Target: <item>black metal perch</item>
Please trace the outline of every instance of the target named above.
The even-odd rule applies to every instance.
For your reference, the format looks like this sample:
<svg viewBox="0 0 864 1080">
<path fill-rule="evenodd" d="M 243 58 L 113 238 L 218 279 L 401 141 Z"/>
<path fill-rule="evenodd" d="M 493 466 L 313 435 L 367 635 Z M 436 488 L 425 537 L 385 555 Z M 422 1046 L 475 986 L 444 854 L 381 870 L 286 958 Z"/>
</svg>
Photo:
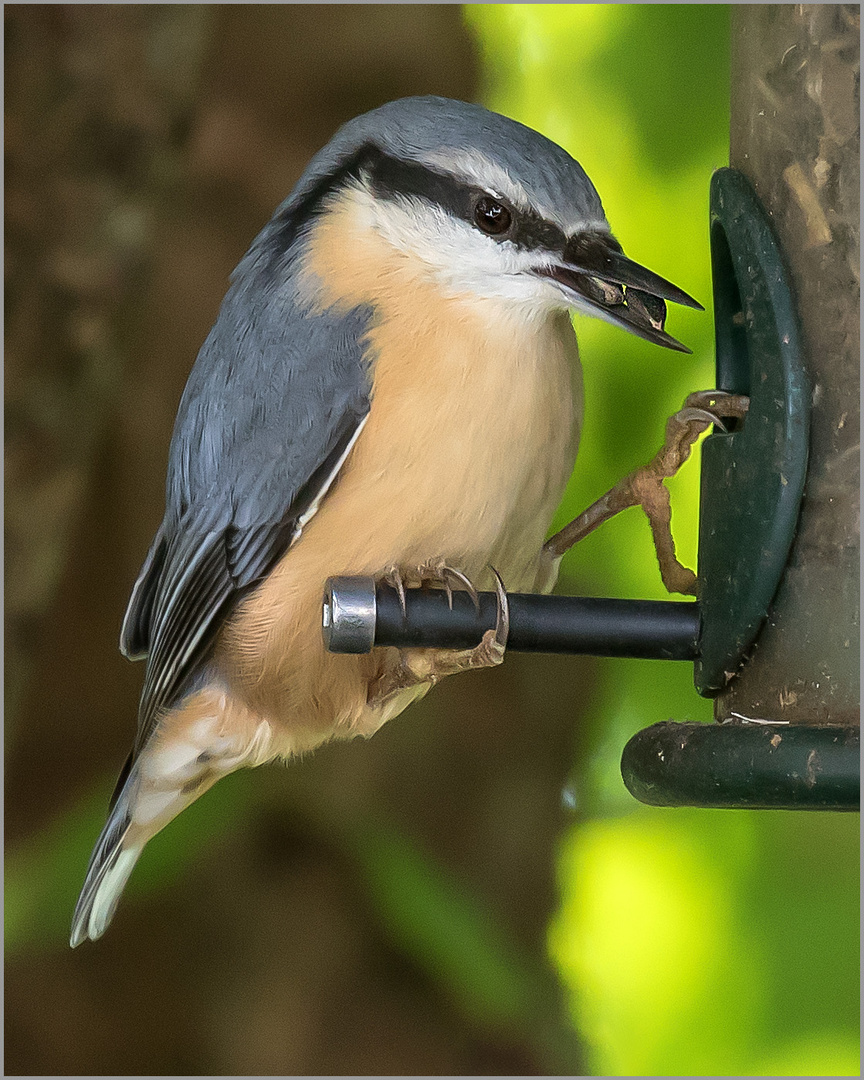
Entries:
<svg viewBox="0 0 864 1080">
<path fill-rule="evenodd" d="M 508 593 L 510 627 L 507 648 L 512 651 L 578 654 L 601 656 L 694 661 L 698 655 L 699 613 L 695 602 L 644 601 Z M 494 592 L 479 594 L 479 613 L 466 592 L 454 591 L 450 610 L 446 593 L 440 589 L 408 589 L 405 594 L 406 610 L 404 617 L 396 590 L 365 577 L 338 577 L 329 579 L 324 600 L 324 638 L 329 651 L 365 653 L 375 646 L 430 647 L 461 649 L 477 645 L 485 631 L 495 627 L 498 601 Z"/>
</svg>

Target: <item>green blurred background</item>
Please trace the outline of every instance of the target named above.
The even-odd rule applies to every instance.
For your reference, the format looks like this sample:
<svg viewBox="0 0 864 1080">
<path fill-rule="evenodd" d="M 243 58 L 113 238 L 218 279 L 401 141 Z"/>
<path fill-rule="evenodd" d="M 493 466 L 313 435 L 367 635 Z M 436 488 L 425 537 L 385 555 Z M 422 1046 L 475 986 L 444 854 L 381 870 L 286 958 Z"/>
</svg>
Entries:
<svg viewBox="0 0 864 1080">
<path fill-rule="evenodd" d="M 638 806 L 623 789 L 617 764 L 628 736 L 658 719 L 710 720 L 712 707 L 694 693 L 689 665 L 511 656 L 501 670 L 453 680 L 367 743 L 327 748 L 309 760 L 224 780 L 150 845 L 106 939 L 69 953 L 68 920 L 115 774 L 131 737 L 140 673 L 116 655 L 116 633 L 128 590 L 158 519 L 168 435 L 182 384 L 239 256 L 315 151 L 344 119 L 393 97 L 428 91 L 477 100 L 540 130 L 572 152 L 595 182 L 614 232 L 628 253 L 710 305 L 706 201 L 711 170 L 728 163 L 729 9 L 722 5 L 359 5 L 35 7 L 7 5 L 7 618 L 7 1074 L 379 1074 L 858 1075 L 858 820 L 850 815 L 661 810 Z M 682 359 L 586 317 L 576 321 L 586 379 L 586 417 L 579 463 L 555 523 L 565 522 L 658 448 L 665 420 L 692 390 L 712 386 L 712 322 L 709 314 L 674 309 L 669 329 L 695 353 Z M 563 561 L 561 592 L 663 598 L 646 520 L 634 509 L 592 535 Z M 683 561 L 695 566 L 698 464 L 672 482 L 675 536 Z"/>
</svg>

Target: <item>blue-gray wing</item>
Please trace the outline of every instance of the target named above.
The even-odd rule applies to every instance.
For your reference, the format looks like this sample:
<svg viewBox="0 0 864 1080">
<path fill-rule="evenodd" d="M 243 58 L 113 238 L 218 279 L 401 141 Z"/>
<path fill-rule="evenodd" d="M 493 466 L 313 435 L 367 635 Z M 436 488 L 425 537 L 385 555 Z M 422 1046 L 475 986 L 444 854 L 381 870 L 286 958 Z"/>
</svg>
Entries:
<svg viewBox="0 0 864 1080">
<path fill-rule="evenodd" d="M 338 474 L 369 411 L 369 373 L 363 347 L 370 315 L 364 308 L 337 314 L 309 312 L 295 297 L 285 265 L 247 265 L 256 248 L 239 267 L 214 327 L 201 350 L 183 394 L 171 444 L 166 493 L 166 512 L 131 596 L 121 634 L 121 649 L 130 659 L 148 658 L 134 756 L 144 744 L 160 711 L 171 707 L 192 685 L 218 629 L 238 598 L 266 575 L 287 550 Z"/>
</svg>

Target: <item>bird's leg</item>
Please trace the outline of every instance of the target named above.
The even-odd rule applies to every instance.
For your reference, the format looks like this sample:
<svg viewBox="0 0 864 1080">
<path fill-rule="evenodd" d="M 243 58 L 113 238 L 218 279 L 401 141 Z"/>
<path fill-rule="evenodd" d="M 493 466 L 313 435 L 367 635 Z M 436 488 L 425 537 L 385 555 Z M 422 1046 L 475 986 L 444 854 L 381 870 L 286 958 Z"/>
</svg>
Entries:
<svg viewBox="0 0 864 1080">
<path fill-rule="evenodd" d="M 367 701 L 368 705 L 381 705 L 394 694 L 421 684 L 435 685 L 443 677 L 465 671 L 497 666 L 503 661 L 509 632 L 509 604 L 501 576 L 492 568 L 496 581 L 497 609 L 496 627 L 484 633 L 480 643 L 474 648 L 461 650 L 412 648 L 400 650 L 397 662 L 387 666 L 369 686 Z M 464 576 L 459 574 L 460 583 Z"/>
<path fill-rule="evenodd" d="M 669 492 L 662 481 L 675 475 L 687 459 L 696 440 L 712 424 L 726 430 L 721 418 L 741 418 L 747 413 L 749 398 L 714 390 L 692 393 L 685 401 L 683 407 L 667 421 L 664 445 L 650 462 L 630 473 L 585 511 L 546 542 L 543 553 L 557 559 L 605 521 L 631 506 L 640 505 L 649 519 L 663 582 L 669 592 L 697 595 L 696 575 L 678 561 L 671 532 L 671 513 Z"/>
</svg>

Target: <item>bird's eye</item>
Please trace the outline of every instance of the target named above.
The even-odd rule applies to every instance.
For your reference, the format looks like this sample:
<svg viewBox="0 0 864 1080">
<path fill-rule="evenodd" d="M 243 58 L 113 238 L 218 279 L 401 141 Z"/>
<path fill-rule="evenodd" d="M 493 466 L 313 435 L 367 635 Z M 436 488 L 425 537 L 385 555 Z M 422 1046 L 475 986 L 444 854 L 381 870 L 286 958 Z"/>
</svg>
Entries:
<svg viewBox="0 0 864 1080">
<path fill-rule="evenodd" d="M 489 196 L 483 196 L 477 200 L 474 209 L 474 222 L 480 230 L 490 235 L 501 235 L 510 229 L 512 222 L 512 215 L 509 209 L 500 202 Z"/>
</svg>

